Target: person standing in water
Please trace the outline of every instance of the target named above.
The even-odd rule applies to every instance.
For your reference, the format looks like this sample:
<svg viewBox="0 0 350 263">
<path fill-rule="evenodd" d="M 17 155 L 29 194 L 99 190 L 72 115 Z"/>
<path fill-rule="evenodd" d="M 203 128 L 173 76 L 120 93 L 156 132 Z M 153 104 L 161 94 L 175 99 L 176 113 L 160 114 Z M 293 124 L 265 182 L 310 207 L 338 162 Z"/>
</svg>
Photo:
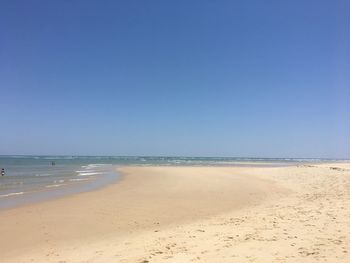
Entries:
<svg viewBox="0 0 350 263">
<path fill-rule="evenodd" d="M 5 175 L 5 171 L 3 167 L 1 170 L 1 176 L 4 176 Z"/>
</svg>

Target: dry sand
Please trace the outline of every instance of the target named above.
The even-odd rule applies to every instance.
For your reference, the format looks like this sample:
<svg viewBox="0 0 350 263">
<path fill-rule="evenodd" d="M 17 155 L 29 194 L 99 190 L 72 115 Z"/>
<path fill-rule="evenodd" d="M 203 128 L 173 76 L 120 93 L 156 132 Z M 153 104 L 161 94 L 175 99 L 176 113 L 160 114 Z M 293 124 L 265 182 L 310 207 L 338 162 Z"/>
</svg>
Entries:
<svg viewBox="0 0 350 263">
<path fill-rule="evenodd" d="M 118 168 L 124 175 L 120 182 L 99 190 L 0 212 L 0 235 L 2 240 L 0 248 L 0 262 L 145 262 L 350 262 L 350 164 L 341 164 L 270 168 L 234 167 L 126 167 Z"/>
</svg>

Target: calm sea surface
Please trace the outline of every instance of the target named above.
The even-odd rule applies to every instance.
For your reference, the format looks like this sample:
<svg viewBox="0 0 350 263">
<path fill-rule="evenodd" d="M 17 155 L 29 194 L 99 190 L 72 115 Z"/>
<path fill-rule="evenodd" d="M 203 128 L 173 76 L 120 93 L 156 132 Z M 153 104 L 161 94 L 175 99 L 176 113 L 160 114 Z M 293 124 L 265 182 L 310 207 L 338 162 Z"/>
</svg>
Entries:
<svg viewBox="0 0 350 263">
<path fill-rule="evenodd" d="M 149 165 L 168 166 L 243 166 L 247 165 L 266 166 L 281 166 L 290 165 L 308 162 L 319 162 L 324 160 L 316 159 L 272 159 L 250 158 L 217 158 L 183 157 L 111 157 L 89 156 L 0 156 L 0 169 L 5 169 L 5 176 L 0 176 L 0 208 L 8 208 L 24 204 L 43 200 L 78 192 L 87 191 L 95 189 L 111 183 L 118 179 L 118 175 L 115 170 L 115 166 L 128 165 L 136 165 L 145 166 Z"/>
</svg>

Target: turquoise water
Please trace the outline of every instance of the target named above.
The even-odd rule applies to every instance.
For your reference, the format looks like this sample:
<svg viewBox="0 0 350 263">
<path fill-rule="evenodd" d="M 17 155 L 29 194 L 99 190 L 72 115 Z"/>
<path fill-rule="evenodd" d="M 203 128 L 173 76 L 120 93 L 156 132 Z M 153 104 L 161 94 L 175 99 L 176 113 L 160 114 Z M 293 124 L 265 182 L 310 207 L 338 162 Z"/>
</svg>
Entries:
<svg viewBox="0 0 350 263">
<path fill-rule="evenodd" d="M 248 165 L 265 166 L 279 166 L 290 165 L 308 162 L 319 162 L 324 160 L 316 159 L 275 159 L 253 158 L 221 158 L 199 157 L 126 157 L 120 156 L 116 157 L 96 156 L 0 156 L 0 169 L 5 168 L 5 176 L 0 176 L 0 208 L 6 208 L 15 206 L 21 204 L 83 191 L 88 191 L 105 185 L 117 180 L 118 176 L 115 170 L 115 165 L 138 165 L 143 166 L 147 165 L 170 166 L 240 166 Z"/>
</svg>

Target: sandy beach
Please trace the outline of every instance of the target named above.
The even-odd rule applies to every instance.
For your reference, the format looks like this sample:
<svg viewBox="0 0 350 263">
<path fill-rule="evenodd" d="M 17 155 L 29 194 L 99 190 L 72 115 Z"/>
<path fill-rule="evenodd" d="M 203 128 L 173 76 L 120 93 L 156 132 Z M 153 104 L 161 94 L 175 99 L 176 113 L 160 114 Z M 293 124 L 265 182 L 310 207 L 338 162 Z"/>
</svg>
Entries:
<svg viewBox="0 0 350 263">
<path fill-rule="evenodd" d="M 7 210 L 0 211 L 0 231 L 2 242 L 0 248 L 1 262 L 54 262 L 58 263 L 79 262 L 275 262 L 350 262 L 350 164 L 342 163 L 280 167 L 117 167 L 123 178 L 116 183 L 95 191 L 73 195 L 58 199 Z"/>
</svg>

